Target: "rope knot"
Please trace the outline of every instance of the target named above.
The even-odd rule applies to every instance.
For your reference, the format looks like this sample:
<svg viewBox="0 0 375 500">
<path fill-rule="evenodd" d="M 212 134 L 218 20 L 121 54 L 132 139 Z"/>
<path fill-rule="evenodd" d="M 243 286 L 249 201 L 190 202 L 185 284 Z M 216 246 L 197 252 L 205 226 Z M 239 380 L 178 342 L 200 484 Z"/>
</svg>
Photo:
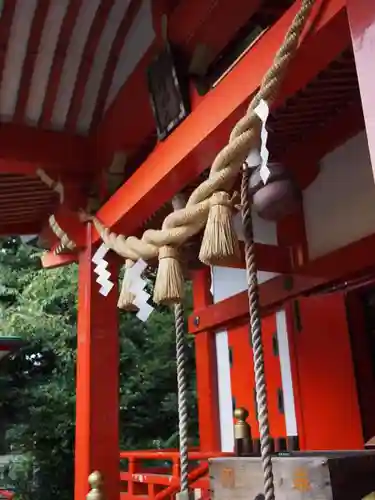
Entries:
<svg viewBox="0 0 375 500">
<path fill-rule="evenodd" d="M 224 206 L 225 206 L 232 209 L 237 207 L 240 201 L 240 197 L 239 192 L 235 191 L 231 194 L 228 193 L 224 191 L 214 193 L 211 197 L 210 202 L 211 207 L 219 205 Z"/>
<path fill-rule="evenodd" d="M 224 206 L 230 208 L 234 207 L 233 202 L 233 198 L 234 194 L 232 195 L 224 191 L 220 191 L 213 194 L 210 199 L 210 204 L 211 208 L 217 206 Z"/>
<path fill-rule="evenodd" d="M 174 247 L 170 246 L 164 246 L 159 249 L 158 259 L 160 261 L 167 258 L 171 258 L 179 261 L 179 254 L 178 250 Z"/>
</svg>

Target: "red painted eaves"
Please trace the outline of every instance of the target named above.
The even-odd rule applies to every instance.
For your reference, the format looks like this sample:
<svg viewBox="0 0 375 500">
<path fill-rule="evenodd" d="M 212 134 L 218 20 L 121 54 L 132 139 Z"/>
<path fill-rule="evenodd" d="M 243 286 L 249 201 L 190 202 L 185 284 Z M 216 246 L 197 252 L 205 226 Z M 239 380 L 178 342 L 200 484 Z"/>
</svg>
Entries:
<svg viewBox="0 0 375 500">
<path fill-rule="evenodd" d="M 181 48 L 187 55 L 191 57 L 197 44 L 206 45 L 215 56 L 220 53 L 236 32 L 247 23 L 257 10 L 261 7 L 262 0 L 249 0 L 245 2 L 238 2 L 234 4 L 232 0 L 190 0 L 181 3 L 171 19 L 169 33 L 171 40 Z M 188 31 L 180 29 L 183 24 L 189 27 Z"/>
<path fill-rule="evenodd" d="M 62 132 L 50 131 L 42 130 L 24 125 L 18 125 L 10 123 L 0 124 L 0 158 L 5 159 L 37 164 L 43 168 L 58 171 L 62 174 L 65 172 L 73 172 L 77 175 L 84 175 L 92 171 L 92 149 L 89 139 Z"/>
<path fill-rule="evenodd" d="M 105 152 L 105 159 L 101 162 L 107 164 L 115 150 L 126 150 L 129 156 L 139 149 L 147 138 L 155 134 L 155 124 L 150 105 L 147 84 L 146 71 L 162 42 L 159 34 L 126 82 L 105 114 L 97 129 L 97 141 L 99 153 Z M 233 12 L 233 2 L 229 0 L 186 0 L 173 5 L 165 2 L 165 10 L 171 9 L 168 21 L 168 35 L 171 43 L 182 49 L 187 60 L 191 57 L 197 43 L 205 43 L 210 46 L 215 54 L 219 53 L 239 28 L 252 16 L 259 6 L 259 0 L 253 0 L 242 3 L 237 12 Z M 153 21 L 156 34 L 160 32 L 160 21 L 163 10 L 155 4 L 153 8 Z M 94 118 L 93 125 L 97 125 L 101 117 L 101 112 L 98 105 Z M 231 12 L 233 17 L 227 19 Z M 101 110 L 105 109 L 102 102 Z"/>
<path fill-rule="evenodd" d="M 299 4 L 295 3 L 242 59 L 224 79 L 206 97 L 192 114 L 161 144 L 156 149 L 136 172 L 99 210 L 98 217 L 105 225 L 118 231 L 125 227 L 127 232 L 133 231 L 159 207 L 193 180 L 214 160 L 218 150 L 226 144 L 231 129 L 244 113 L 250 96 L 258 89 L 260 81 L 273 62 L 274 55 L 285 37 L 285 33 L 293 19 Z M 303 88 L 347 48 L 348 37 L 347 20 L 345 16 L 345 0 L 331 0 L 320 17 L 316 14 L 323 0 L 315 5 L 313 18 L 314 26 L 293 60 L 286 80 L 279 97 L 280 104 Z M 98 236 L 94 233 L 95 242 Z"/>
<path fill-rule="evenodd" d="M 154 133 L 155 126 L 149 101 L 146 77 L 147 68 L 161 46 L 160 25 L 161 18 L 164 14 L 172 18 L 182 2 L 167 0 L 162 0 L 152 3 L 152 10 L 153 22 L 156 38 L 126 82 L 104 115 L 105 104 L 117 63 L 119 53 L 125 41 L 126 36 L 142 4 L 142 0 L 132 0 L 126 16 L 118 33 L 113 46 L 113 50 L 103 80 L 96 109 L 93 116 L 92 130 L 96 138 L 98 157 L 102 166 L 110 162 L 115 150 L 125 150 L 129 156 L 139 149 L 147 138 Z"/>
</svg>

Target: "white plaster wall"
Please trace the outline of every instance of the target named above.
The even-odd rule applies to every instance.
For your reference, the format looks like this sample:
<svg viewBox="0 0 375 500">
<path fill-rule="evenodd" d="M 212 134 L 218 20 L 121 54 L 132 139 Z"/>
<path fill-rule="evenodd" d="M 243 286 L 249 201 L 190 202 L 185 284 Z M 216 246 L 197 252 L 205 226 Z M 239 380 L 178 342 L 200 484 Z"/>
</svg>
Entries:
<svg viewBox="0 0 375 500">
<path fill-rule="evenodd" d="M 298 434 L 295 406 L 295 400 L 292 375 L 290 354 L 288 333 L 287 328 L 286 313 L 283 309 L 276 312 L 276 324 L 279 355 L 283 394 L 286 431 L 287 436 L 297 436 Z"/>
<path fill-rule="evenodd" d="M 232 403 L 231 380 L 229 352 L 228 333 L 226 329 L 215 332 L 215 340 L 217 364 L 218 401 L 219 405 L 219 417 L 220 431 L 221 451 L 233 452 L 234 442 L 234 436 L 232 410 Z M 224 287 L 220 279 L 214 271 L 215 268 L 211 268 L 211 291 L 214 303 L 219 302 L 225 294 Z M 232 291 L 236 288 L 233 286 Z"/>
<path fill-rule="evenodd" d="M 246 269 L 219 267 L 216 266 L 211 268 L 211 273 L 212 277 L 211 284 L 211 291 L 215 302 L 219 302 L 244 291 L 247 290 L 247 286 Z M 273 278 L 279 274 L 277 273 L 262 271 L 257 272 L 259 285 Z"/>
<path fill-rule="evenodd" d="M 215 333 L 215 340 L 217 363 L 218 400 L 219 406 L 220 439 L 221 443 L 221 451 L 226 452 L 232 452 L 234 448 L 233 408 L 232 407 L 231 374 L 229 354 L 228 331 L 223 329 Z"/>
<path fill-rule="evenodd" d="M 252 215 L 254 236 L 254 240 L 259 243 L 274 245 L 277 245 L 277 224 L 274 222 L 261 219 L 253 210 Z M 234 226 L 237 234 L 240 241 L 244 241 L 243 226 L 242 228 L 241 214 L 238 212 L 234 218 Z"/>
<path fill-rule="evenodd" d="M 338 249 L 375 232 L 375 186 L 365 131 L 362 132 L 325 156 L 321 162 L 321 171 L 316 179 L 305 191 L 303 195 L 304 212 L 309 253 L 310 258 L 316 258 Z"/>
<path fill-rule="evenodd" d="M 212 267 L 212 273 L 215 279 L 212 279 L 212 286 L 214 287 L 216 283 L 220 283 L 220 287 L 213 292 L 218 301 L 228 298 L 247 289 L 246 271 L 243 269 L 237 269 L 221 267 Z M 278 245 L 277 234 L 277 223 L 261 219 L 253 210 L 252 214 L 254 237 L 255 242 L 272 245 Z M 239 212 L 234 218 L 234 226 L 239 240 L 244 242 L 244 236 L 241 218 L 241 214 Z M 263 283 L 275 277 L 279 274 L 260 270 L 257 274 L 259 284 Z"/>
</svg>

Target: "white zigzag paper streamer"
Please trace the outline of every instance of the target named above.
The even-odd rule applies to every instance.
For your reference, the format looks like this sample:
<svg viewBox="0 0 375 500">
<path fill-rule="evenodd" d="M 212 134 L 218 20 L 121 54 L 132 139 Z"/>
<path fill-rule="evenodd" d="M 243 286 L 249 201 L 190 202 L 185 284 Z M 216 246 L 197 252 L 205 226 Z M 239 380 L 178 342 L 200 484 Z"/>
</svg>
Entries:
<svg viewBox="0 0 375 500">
<path fill-rule="evenodd" d="M 104 296 L 107 296 L 114 286 L 114 283 L 110 281 L 111 273 L 107 270 L 108 262 L 104 259 L 109 250 L 107 246 L 103 243 L 98 249 L 92 257 L 92 261 L 96 266 L 93 272 L 98 275 L 96 281 L 101 287 L 99 293 Z"/>
<path fill-rule="evenodd" d="M 260 151 L 256 148 L 252 149 L 249 154 L 246 160 L 246 166 L 249 168 L 254 168 L 260 165 L 260 177 L 265 185 L 270 175 L 270 171 L 268 167 L 269 153 L 267 146 L 268 132 L 266 128 L 266 124 L 269 114 L 269 107 L 266 101 L 262 99 L 259 104 L 254 111 L 262 123 L 261 132 L 261 146 Z"/>
<path fill-rule="evenodd" d="M 268 167 L 269 153 L 267 146 L 268 132 L 266 127 L 266 123 L 269 115 L 269 107 L 266 101 L 262 99 L 259 104 L 254 111 L 262 122 L 261 133 L 261 144 L 260 155 L 261 159 L 260 176 L 265 185 L 270 175 L 270 171 Z"/>
<path fill-rule="evenodd" d="M 147 282 L 142 278 L 142 274 L 147 267 L 147 263 L 140 258 L 131 268 L 127 270 L 126 280 L 129 291 L 135 295 L 135 299 L 133 300 L 133 304 L 138 308 L 138 312 L 136 316 L 142 321 L 146 322 L 153 311 L 153 307 L 148 303 L 150 296 L 144 289 L 146 286 Z"/>
</svg>

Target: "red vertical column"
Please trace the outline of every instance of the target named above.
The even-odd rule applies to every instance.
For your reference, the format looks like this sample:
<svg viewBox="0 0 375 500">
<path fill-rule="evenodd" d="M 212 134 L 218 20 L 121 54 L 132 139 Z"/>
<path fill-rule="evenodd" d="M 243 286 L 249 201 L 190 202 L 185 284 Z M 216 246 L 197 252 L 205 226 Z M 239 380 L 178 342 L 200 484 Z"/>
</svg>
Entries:
<svg viewBox="0 0 375 500">
<path fill-rule="evenodd" d="M 353 48 L 360 90 L 365 121 L 366 130 L 373 170 L 375 177 L 375 102 L 374 85 L 375 63 L 374 51 L 375 41 L 375 4 L 366 0 L 347 0 L 347 9 L 352 39 Z"/>
<path fill-rule="evenodd" d="M 108 269 L 113 271 L 113 280 L 116 284 L 106 298 L 99 293 L 100 286 L 96 282 L 96 276 L 93 271 L 95 266 L 92 262 L 92 257 L 95 251 L 91 243 L 91 225 L 87 225 L 86 248 L 80 255 L 79 263 L 78 312 L 77 347 L 76 408 L 75 484 L 75 500 L 84 500 L 88 491 L 88 475 L 96 469 L 103 474 L 106 500 L 119 500 L 119 458 L 118 413 L 119 409 L 118 396 L 118 351 L 117 294 L 117 271 L 111 263 Z"/>
<path fill-rule="evenodd" d="M 197 383 L 198 409 L 200 444 L 201 451 L 220 451 L 220 428 L 217 383 L 217 369 L 216 356 L 215 337 L 213 332 L 199 332 L 195 338 L 196 373 Z M 194 272 L 192 277 L 193 281 L 193 295 L 194 309 L 201 309 L 209 306 L 212 302 L 212 298 L 210 292 L 210 283 L 211 279 L 209 269 L 206 269 Z M 195 319 L 199 322 L 199 317 Z"/>
</svg>

